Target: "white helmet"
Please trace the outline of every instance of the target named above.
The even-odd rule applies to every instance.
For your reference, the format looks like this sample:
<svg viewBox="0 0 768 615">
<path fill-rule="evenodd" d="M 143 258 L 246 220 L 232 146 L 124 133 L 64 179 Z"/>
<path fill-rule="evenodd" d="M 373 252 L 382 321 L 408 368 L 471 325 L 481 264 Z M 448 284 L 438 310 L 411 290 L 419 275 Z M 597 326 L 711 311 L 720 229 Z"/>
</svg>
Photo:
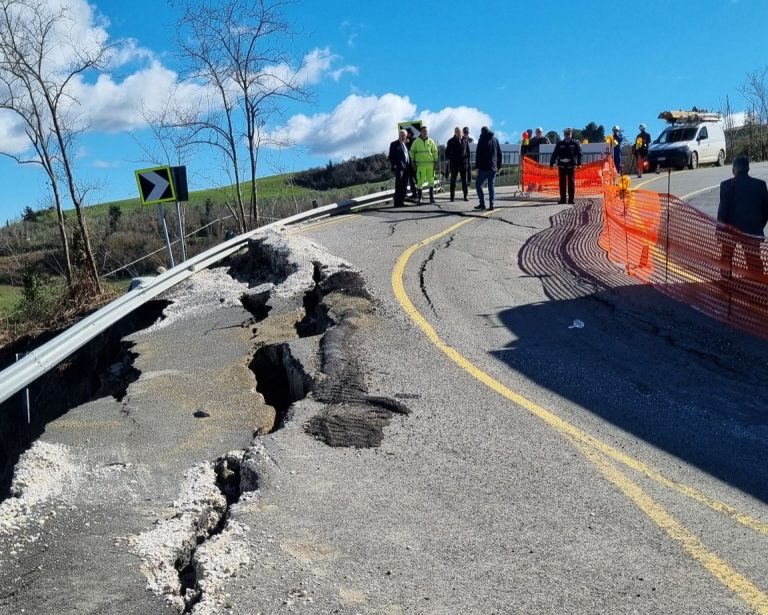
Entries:
<svg viewBox="0 0 768 615">
<path fill-rule="evenodd" d="M 645 130 L 646 129 L 646 125 L 643 123 L 642 122 L 639 126 L 640 131 L 641 130 Z"/>
<path fill-rule="evenodd" d="M 621 129 L 619 125 L 614 125 L 612 129 L 614 131 L 620 132 L 621 130 Z"/>
</svg>

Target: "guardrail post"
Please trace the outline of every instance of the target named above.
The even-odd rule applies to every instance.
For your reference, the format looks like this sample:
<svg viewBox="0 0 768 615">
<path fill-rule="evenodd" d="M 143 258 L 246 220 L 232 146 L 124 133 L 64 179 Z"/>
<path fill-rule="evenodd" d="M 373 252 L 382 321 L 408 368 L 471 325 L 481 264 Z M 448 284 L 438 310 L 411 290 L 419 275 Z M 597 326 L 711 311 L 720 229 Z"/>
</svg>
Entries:
<svg viewBox="0 0 768 615">
<path fill-rule="evenodd" d="M 27 419 L 27 424 L 30 425 L 31 423 L 31 408 L 30 401 L 29 388 L 25 386 L 23 397 L 23 402 L 26 415 Z M 28 353 L 15 353 L 16 360 L 17 362 L 24 357 Z"/>
</svg>

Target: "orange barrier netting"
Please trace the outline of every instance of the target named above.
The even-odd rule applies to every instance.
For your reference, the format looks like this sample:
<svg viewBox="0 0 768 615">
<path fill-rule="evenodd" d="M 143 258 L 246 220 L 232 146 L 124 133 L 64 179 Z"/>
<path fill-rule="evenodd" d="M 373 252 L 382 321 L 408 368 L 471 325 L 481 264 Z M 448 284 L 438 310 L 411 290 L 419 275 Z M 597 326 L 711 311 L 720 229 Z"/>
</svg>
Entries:
<svg viewBox="0 0 768 615">
<path fill-rule="evenodd" d="M 559 195 L 559 177 L 557 168 L 551 168 L 547 165 L 542 165 L 527 157 L 523 157 L 521 168 L 521 186 L 525 190 L 555 195 Z M 606 159 L 588 163 L 577 169 L 575 173 L 576 194 L 581 195 L 598 195 L 602 193 L 605 175 L 612 180 L 617 176 L 612 162 Z"/>
<path fill-rule="evenodd" d="M 599 179 L 603 205 L 603 218 L 599 244 L 606 252 L 610 260 L 624 266 L 628 274 L 652 285 L 664 294 L 681 301 L 717 319 L 768 340 L 768 275 L 764 272 L 768 261 L 768 240 L 743 234 L 731 228 L 721 229 L 716 221 L 674 196 L 646 190 L 623 189 L 616 185 L 618 179 L 611 160 L 585 165 L 576 171 L 577 197 L 595 193 L 594 185 Z M 557 172 L 525 158 L 523 165 L 524 188 L 534 184 L 536 191 L 559 195 Z"/>
</svg>

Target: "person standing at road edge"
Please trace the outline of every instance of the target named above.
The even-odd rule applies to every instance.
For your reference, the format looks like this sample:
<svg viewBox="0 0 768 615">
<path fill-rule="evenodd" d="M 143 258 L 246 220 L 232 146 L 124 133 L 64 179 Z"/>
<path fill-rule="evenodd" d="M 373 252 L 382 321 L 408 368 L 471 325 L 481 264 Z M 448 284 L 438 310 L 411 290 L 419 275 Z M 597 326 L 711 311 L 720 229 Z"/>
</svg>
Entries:
<svg viewBox="0 0 768 615">
<path fill-rule="evenodd" d="M 573 128 L 565 128 L 563 132 L 564 138 L 556 144 L 550 160 L 550 169 L 557 163 L 558 169 L 560 198 L 559 203 L 562 204 L 566 203 L 566 185 L 567 183 L 568 203 L 573 204 L 575 201 L 575 169 L 580 167 L 582 163 L 582 149 L 580 143 L 576 140 L 572 138 L 573 134 Z"/>
<path fill-rule="evenodd" d="M 632 148 L 636 164 L 637 177 L 641 179 L 651 139 L 650 135 L 646 130 L 646 125 L 642 122 L 639 126 L 640 131 L 636 138 Z"/>
<path fill-rule="evenodd" d="M 395 174 L 395 184 L 394 207 L 403 207 L 409 178 L 411 175 L 411 160 L 406 141 L 408 132 L 402 128 L 399 132 L 399 139 L 394 141 L 390 144 L 388 159 L 390 163 L 391 169 Z"/>
<path fill-rule="evenodd" d="M 749 160 L 747 156 L 739 156 L 734 159 L 732 169 L 733 177 L 720 183 L 720 200 L 717 214 L 718 228 L 717 234 L 721 241 L 721 265 L 727 268 L 722 272 L 724 277 L 732 278 L 732 259 L 737 241 L 742 245 L 748 272 L 759 275 L 763 275 L 763 265 L 760 252 L 764 236 L 764 229 L 768 219 L 768 187 L 765 181 L 749 176 Z M 735 235 L 729 227 L 733 227 L 745 235 Z"/>
<path fill-rule="evenodd" d="M 469 164 L 470 156 L 469 142 L 462 138 L 461 128 L 457 127 L 454 130 L 454 136 L 448 140 L 445 152 L 446 158 L 448 159 L 450 171 L 450 201 L 453 202 L 455 198 L 456 184 L 457 175 L 460 175 L 461 186 L 463 191 L 464 201 L 468 201 L 468 187 L 466 177 L 467 175 L 466 170 Z"/>
<path fill-rule="evenodd" d="M 422 125 L 419 138 L 416 138 L 411 148 L 411 159 L 416 168 L 416 179 L 418 194 L 417 204 L 422 203 L 423 184 L 428 183 L 430 203 L 435 203 L 434 194 L 434 187 L 435 173 L 438 161 L 438 148 L 434 140 L 429 137 L 428 127 Z"/>
<path fill-rule="evenodd" d="M 489 210 L 494 210 L 495 192 L 495 177 L 502 165 L 502 153 L 499 143 L 494 134 L 487 126 L 483 126 L 478 141 L 476 151 L 476 163 L 475 165 L 477 170 L 476 187 L 479 203 L 474 209 L 477 210 L 485 210 L 484 194 L 482 188 L 483 184 L 487 179 L 488 183 Z"/>
</svg>

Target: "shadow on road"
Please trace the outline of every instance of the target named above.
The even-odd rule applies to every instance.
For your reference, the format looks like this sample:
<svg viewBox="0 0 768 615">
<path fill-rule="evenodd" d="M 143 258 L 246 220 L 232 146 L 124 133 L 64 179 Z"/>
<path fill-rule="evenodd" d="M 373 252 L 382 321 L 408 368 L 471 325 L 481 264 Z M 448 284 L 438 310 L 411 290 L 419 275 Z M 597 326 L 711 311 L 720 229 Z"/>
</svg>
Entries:
<svg viewBox="0 0 768 615">
<path fill-rule="evenodd" d="M 635 283 L 617 266 L 609 262 L 597 244 L 600 208 L 586 201 L 551 217 L 552 227 L 531 237 L 519 252 L 519 265 L 526 275 L 539 278 L 550 301 L 503 310 L 498 315 L 502 325 L 513 333 L 517 341 L 492 354 L 517 372 L 627 432 L 764 501 L 768 501 L 768 471 L 764 462 L 768 448 L 768 343 L 732 329 L 658 293 L 652 287 Z"/>
</svg>

